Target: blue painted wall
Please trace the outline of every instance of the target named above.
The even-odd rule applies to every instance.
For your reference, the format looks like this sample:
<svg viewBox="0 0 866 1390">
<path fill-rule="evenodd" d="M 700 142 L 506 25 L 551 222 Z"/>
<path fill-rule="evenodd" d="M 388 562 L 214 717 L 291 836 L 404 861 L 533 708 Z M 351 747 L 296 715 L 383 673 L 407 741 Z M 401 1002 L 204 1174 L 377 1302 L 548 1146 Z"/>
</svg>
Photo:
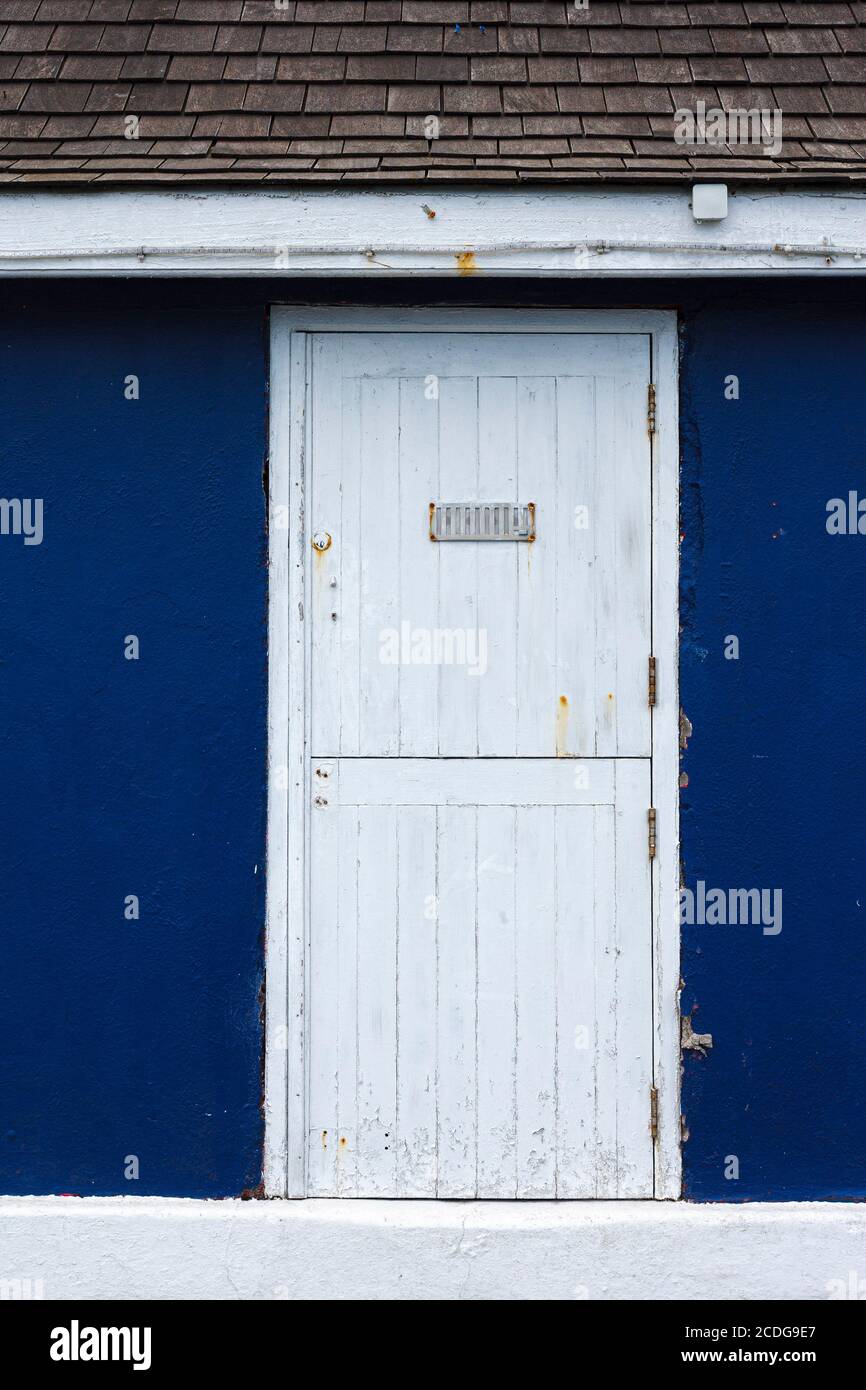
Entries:
<svg viewBox="0 0 866 1390">
<path fill-rule="evenodd" d="M 285 284 L 0 286 L 0 495 L 45 498 L 45 541 L 38 547 L 0 536 L 0 864 L 2 1115 L 0 1191 L 232 1195 L 259 1182 L 266 687 L 263 461 L 266 425 L 266 303 L 286 296 Z M 684 927 L 684 1008 L 716 1042 L 707 1057 L 685 1057 L 683 1107 L 690 1134 L 684 1153 L 686 1195 L 697 1200 L 840 1198 L 866 1195 L 866 907 L 866 537 L 827 535 L 826 501 L 866 485 L 866 297 L 852 285 L 750 282 L 740 289 L 727 283 L 570 285 L 572 304 L 675 306 L 682 321 L 682 703 L 694 729 L 683 757 L 682 826 L 685 883 L 783 890 L 782 932 L 765 936 L 760 925 Z M 563 304 L 562 286 L 474 282 L 316 286 L 318 300 Z M 123 400 L 123 377 L 141 376 L 141 401 Z M 124 897 L 141 896 L 141 921 L 124 920 Z M 139 635 L 141 660 L 124 661 L 123 638 Z M 122 1176 L 127 1154 L 141 1159 L 138 1183 Z M 724 400 L 724 377 L 739 376 L 740 400 Z M 739 637 L 739 661 L 724 660 L 726 636 Z"/>
<path fill-rule="evenodd" d="M 8 307 L 0 313 L 0 496 L 45 499 L 42 545 L 0 535 L 0 918 L 3 936 L 0 1190 L 11 1193 L 235 1195 L 259 1181 L 261 1148 L 259 990 L 262 977 L 266 651 L 265 515 L 262 480 L 265 439 L 265 342 L 260 311 L 165 313 L 93 309 L 81 291 L 58 309 Z M 140 377 L 140 400 L 124 400 L 124 377 Z M 140 920 L 125 920 L 125 897 L 140 897 Z M 124 659 L 124 637 L 140 640 L 140 660 Z M 128 1155 L 139 1158 L 139 1180 L 123 1177 Z"/>
<path fill-rule="evenodd" d="M 683 764 L 690 782 L 681 795 L 683 856 L 687 886 L 776 888 L 782 891 L 782 931 L 766 936 L 761 925 L 684 926 L 684 1011 L 696 1009 L 693 1027 L 713 1034 L 715 1047 L 706 1058 L 686 1056 L 684 1106 L 691 1137 L 684 1150 L 686 1191 L 693 1198 L 727 1200 L 863 1197 L 866 1184 L 866 536 L 829 536 L 826 502 L 856 489 L 866 497 L 866 321 L 862 293 L 829 294 L 814 290 L 802 295 L 708 299 L 683 317 L 683 499 L 681 699 L 694 728 Z M 740 401 L 725 401 L 723 381 L 730 373 L 739 376 Z M 723 657 L 727 635 L 739 636 L 739 660 Z"/>
</svg>

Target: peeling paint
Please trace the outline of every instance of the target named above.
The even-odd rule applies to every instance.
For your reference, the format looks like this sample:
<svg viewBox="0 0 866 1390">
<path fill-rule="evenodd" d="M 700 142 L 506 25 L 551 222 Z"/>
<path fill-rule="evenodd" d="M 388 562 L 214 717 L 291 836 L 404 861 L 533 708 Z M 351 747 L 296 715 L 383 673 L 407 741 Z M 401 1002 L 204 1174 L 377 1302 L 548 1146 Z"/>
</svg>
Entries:
<svg viewBox="0 0 866 1390">
<path fill-rule="evenodd" d="M 681 708 L 679 723 L 680 749 L 686 750 L 688 746 L 688 741 L 693 732 L 693 726 L 683 710 Z"/>
<path fill-rule="evenodd" d="M 475 260 L 475 253 L 471 251 L 465 251 L 455 256 L 458 273 L 462 276 L 468 276 L 476 274 L 479 269 Z"/>
<path fill-rule="evenodd" d="M 681 1016 L 681 1047 L 683 1051 L 688 1050 L 696 1051 L 702 1056 L 706 1056 L 706 1050 L 713 1048 L 713 1036 L 708 1033 L 695 1033 L 692 1028 L 691 1015 L 687 1014 Z"/>
</svg>

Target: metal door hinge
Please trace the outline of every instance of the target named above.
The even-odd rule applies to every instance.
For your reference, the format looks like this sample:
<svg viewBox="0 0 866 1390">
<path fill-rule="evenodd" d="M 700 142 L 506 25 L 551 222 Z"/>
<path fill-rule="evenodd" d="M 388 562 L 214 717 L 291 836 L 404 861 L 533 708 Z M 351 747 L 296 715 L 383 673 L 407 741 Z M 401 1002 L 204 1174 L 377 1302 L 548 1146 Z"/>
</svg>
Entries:
<svg viewBox="0 0 866 1390">
<path fill-rule="evenodd" d="M 656 705 L 656 657 L 650 656 L 648 660 L 648 703 L 651 708 Z"/>
<path fill-rule="evenodd" d="M 654 859 L 656 852 L 656 812 L 655 808 L 649 808 L 648 813 L 648 846 L 649 858 Z"/>
<path fill-rule="evenodd" d="M 655 384 L 651 383 L 648 386 L 647 426 L 648 434 L 651 436 L 656 433 L 656 389 Z"/>
<path fill-rule="evenodd" d="M 658 1136 L 658 1092 L 656 1087 L 652 1086 L 650 1089 L 650 1130 L 653 1141 L 657 1140 Z"/>
</svg>

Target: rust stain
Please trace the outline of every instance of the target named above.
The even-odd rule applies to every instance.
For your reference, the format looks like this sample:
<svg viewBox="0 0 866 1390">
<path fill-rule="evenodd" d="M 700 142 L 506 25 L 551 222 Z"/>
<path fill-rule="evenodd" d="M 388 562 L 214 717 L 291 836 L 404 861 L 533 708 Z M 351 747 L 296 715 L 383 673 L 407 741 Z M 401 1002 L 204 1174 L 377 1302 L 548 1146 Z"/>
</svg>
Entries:
<svg viewBox="0 0 866 1390">
<path fill-rule="evenodd" d="M 568 757 L 568 725 L 570 712 L 568 698 L 564 695 L 560 695 L 558 702 L 556 716 L 556 757 Z"/>
<path fill-rule="evenodd" d="M 455 258 L 458 272 L 461 276 L 467 276 L 477 273 L 478 269 L 475 259 L 475 254 L 471 251 L 466 251 L 461 253 L 457 254 Z"/>
</svg>

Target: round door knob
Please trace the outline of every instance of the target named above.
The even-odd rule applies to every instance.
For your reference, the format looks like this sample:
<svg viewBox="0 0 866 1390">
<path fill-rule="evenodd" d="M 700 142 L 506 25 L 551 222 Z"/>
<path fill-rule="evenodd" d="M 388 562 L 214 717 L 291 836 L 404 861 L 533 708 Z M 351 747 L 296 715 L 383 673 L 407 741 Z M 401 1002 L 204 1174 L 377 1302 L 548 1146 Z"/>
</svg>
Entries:
<svg viewBox="0 0 866 1390">
<path fill-rule="evenodd" d="M 327 531 L 321 531 L 315 533 L 312 538 L 312 545 L 317 552 L 323 553 L 329 549 L 332 543 L 332 537 Z"/>
</svg>

